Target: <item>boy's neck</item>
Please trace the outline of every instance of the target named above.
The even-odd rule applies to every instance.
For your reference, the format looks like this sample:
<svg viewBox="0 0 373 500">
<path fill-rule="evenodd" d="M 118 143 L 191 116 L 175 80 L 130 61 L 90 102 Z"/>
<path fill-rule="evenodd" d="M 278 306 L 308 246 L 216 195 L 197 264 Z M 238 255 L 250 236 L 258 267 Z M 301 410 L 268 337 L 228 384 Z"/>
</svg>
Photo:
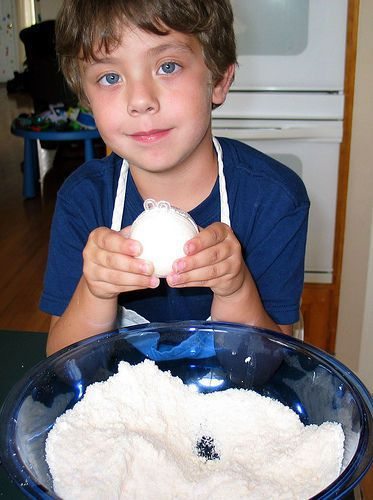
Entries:
<svg viewBox="0 0 373 500">
<path fill-rule="evenodd" d="M 153 172 L 145 171 L 136 167 L 130 166 L 132 177 L 140 194 L 143 199 L 152 198 L 158 201 L 165 200 L 169 202 L 173 205 L 185 211 L 190 211 L 204 201 L 210 194 L 215 184 L 218 174 L 218 165 L 216 155 L 212 147 L 210 154 L 206 155 L 204 159 L 199 158 L 198 163 L 185 165 L 180 166 L 164 172 Z"/>
</svg>

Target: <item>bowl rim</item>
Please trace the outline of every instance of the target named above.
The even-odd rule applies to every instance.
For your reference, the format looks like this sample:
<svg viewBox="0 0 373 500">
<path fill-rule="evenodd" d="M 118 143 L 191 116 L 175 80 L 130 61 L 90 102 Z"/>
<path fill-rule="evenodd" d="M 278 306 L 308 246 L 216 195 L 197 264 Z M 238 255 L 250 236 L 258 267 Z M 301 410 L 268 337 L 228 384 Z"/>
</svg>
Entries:
<svg viewBox="0 0 373 500">
<path fill-rule="evenodd" d="M 113 337 L 119 337 L 125 334 L 128 338 L 148 335 L 155 331 L 160 332 L 175 327 L 180 331 L 198 329 L 213 334 L 221 329 L 225 333 L 229 327 L 229 334 L 238 334 L 254 332 L 267 337 L 279 345 L 312 355 L 315 359 L 341 378 L 354 394 L 362 419 L 362 429 L 368 430 L 373 428 L 373 398 L 364 384 L 357 375 L 344 364 L 327 352 L 304 341 L 276 331 L 255 326 L 229 322 L 188 320 L 190 321 L 179 321 L 157 322 L 118 328 L 106 331 L 85 339 L 80 340 L 62 349 L 40 361 L 26 372 L 14 385 L 9 392 L 0 408 L 0 444 L 8 433 L 16 424 L 16 418 L 10 423 L 11 410 L 19 405 L 42 367 L 68 355 L 72 351 L 79 351 L 94 343 L 108 342 Z M 4 468 L 10 479 L 28 496 L 45 500 L 59 498 L 56 494 L 34 480 L 28 470 L 23 467 L 15 447 L 10 454 L 6 442 L 0 448 L 0 463 Z M 330 498 L 340 498 L 356 487 L 373 463 L 373 453 L 359 472 L 357 477 L 353 478 L 359 457 L 356 450 L 349 463 L 338 478 L 317 494 L 310 500 L 318 500 Z M 361 432 L 357 446 L 363 446 L 363 453 L 367 450 L 369 444 L 368 435 L 364 440 Z M 341 492 L 341 485 L 346 481 Z M 37 493 L 38 497 L 33 496 Z"/>
</svg>

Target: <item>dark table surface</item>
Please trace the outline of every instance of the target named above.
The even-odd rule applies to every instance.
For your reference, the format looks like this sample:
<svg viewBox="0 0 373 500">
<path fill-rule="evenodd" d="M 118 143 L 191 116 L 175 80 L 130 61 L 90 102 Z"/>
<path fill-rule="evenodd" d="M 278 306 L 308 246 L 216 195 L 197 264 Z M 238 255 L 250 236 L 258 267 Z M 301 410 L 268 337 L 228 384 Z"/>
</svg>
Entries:
<svg viewBox="0 0 373 500">
<path fill-rule="evenodd" d="M 47 335 L 43 333 L 28 332 L 8 331 L 0 330 L 0 408 L 8 393 L 14 384 L 26 374 L 28 370 L 40 361 L 45 358 L 45 352 Z M 11 483 L 7 475 L 2 466 L 0 466 L 0 500 L 23 500 L 25 497 L 17 487 Z"/>
<path fill-rule="evenodd" d="M 8 331 L 0 330 L 0 408 L 12 386 L 26 374 L 28 370 L 40 361 L 45 358 L 46 341 L 47 337 L 46 333 Z M 24 500 L 25 496 L 21 492 L 14 484 L 12 484 L 2 466 L 0 466 L 0 500 Z M 352 493 L 345 496 L 343 500 L 354 500 L 354 494 Z"/>
</svg>

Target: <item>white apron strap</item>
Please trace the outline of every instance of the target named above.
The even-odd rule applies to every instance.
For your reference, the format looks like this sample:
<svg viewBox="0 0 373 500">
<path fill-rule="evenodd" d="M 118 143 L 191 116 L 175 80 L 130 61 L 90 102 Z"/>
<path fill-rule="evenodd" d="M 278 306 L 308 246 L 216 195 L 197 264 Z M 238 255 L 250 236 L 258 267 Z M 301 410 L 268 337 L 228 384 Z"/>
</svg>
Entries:
<svg viewBox="0 0 373 500">
<path fill-rule="evenodd" d="M 111 229 L 117 231 L 121 230 L 125 201 L 129 164 L 124 158 L 123 160 L 120 173 L 118 183 L 112 218 Z M 215 137 L 213 137 L 214 146 L 217 153 L 218 165 L 219 188 L 221 209 L 220 221 L 230 226 L 230 215 L 226 185 L 223 164 L 223 155 L 221 147 L 219 143 Z M 118 306 L 118 314 L 117 321 L 118 327 L 131 326 L 131 325 L 148 323 L 149 321 L 134 311 L 126 308 L 122 306 Z M 207 320 L 211 320 L 210 316 Z"/>
<path fill-rule="evenodd" d="M 221 208 L 221 221 L 229 226 L 230 226 L 230 215 L 226 185 L 225 177 L 224 172 L 223 158 L 223 154 L 221 146 L 217 139 L 213 136 L 213 141 L 217 154 L 218 163 L 219 183 L 220 200 Z"/>
<path fill-rule="evenodd" d="M 117 189 L 112 219 L 111 229 L 118 231 L 120 231 L 123 216 L 127 181 L 129 166 L 128 162 L 123 158 Z M 214 146 L 217 153 L 218 165 L 219 187 L 221 209 L 220 220 L 230 226 L 230 215 L 224 170 L 222 149 L 217 139 L 213 137 Z"/>
<path fill-rule="evenodd" d="M 112 218 L 111 230 L 120 231 L 121 227 L 124 209 L 125 197 L 127 181 L 129 165 L 127 161 L 123 159 L 120 173 L 118 183 Z"/>
</svg>

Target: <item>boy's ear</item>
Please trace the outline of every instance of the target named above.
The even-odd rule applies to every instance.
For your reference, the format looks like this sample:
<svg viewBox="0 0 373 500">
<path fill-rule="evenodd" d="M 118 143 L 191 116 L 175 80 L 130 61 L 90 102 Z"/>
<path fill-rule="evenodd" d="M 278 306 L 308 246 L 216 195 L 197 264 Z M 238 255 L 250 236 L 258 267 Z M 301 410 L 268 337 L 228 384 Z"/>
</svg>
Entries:
<svg viewBox="0 0 373 500">
<path fill-rule="evenodd" d="M 215 84 L 212 94 L 212 103 L 218 106 L 224 103 L 226 96 L 233 81 L 235 72 L 235 64 L 231 64 L 227 69 L 224 74 L 221 80 Z"/>
</svg>

